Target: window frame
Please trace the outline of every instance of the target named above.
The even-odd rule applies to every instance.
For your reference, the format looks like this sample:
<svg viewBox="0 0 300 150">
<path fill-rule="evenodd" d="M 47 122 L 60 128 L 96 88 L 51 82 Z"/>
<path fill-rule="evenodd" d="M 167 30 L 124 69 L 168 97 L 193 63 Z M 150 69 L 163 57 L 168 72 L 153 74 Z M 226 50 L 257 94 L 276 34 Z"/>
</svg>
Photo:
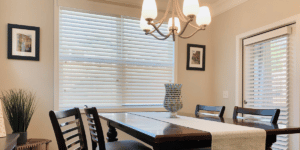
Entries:
<svg viewBox="0 0 300 150">
<path fill-rule="evenodd" d="M 54 109 L 55 111 L 59 111 L 59 62 L 59 22 L 60 8 L 62 7 L 67 8 L 73 10 L 91 12 L 91 11 L 82 9 L 72 8 L 63 6 L 59 6 L 59 4 L 55 2 L 54 7 Z M 161 108 L 122 108 L 110 109 L 112 108 L 104 109 L 98 109 L 98 113 L 105 112 L 131 112 L 150 111 L 167 111 L 163 107 Z M 174 76 L 174 83 L 177 83 L 177 79 L 178 53 L 178 40 L 176 40 L 174 44 L 174 68 L 173 72 Z M 104 13 L 99 12 L 92 11 L 92 14 L 93 13 L 97 13 L 102 14 Z M 128 16 L 131 17 L 136 17 L 134 16 Z M 110 15 L 115 15 L 113 14 L 112 14 Z M 143 32 L 142 29 L 141 32 Z"/>
</svg>

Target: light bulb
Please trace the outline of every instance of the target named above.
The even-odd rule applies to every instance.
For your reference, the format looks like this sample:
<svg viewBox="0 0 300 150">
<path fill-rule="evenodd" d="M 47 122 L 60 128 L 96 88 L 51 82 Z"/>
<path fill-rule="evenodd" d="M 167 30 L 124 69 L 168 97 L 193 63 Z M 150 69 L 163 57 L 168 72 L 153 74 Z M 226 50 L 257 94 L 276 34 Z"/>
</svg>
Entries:
<svg viewBox="0 0 300 150">
<path fill-rule="evenodd" d="M 148 25 L 148 23 L 142 16 L 140 20 L 140 25 L 141 29 L 145 31 L 145 30 L 148 31 L 152 30 L 153 26 L 152 25 Z"/>
<path fill-rule="evenodd" d="M 200 6 L 199 12 L 197 16 L 196 22 L 199 26 L 204 25 L 209 25 L 211 22 L 211 17 L 209 8 L 206 6 L 202 6 L 201 8 Z"/>
<path fill-rule="evenodd" d="M 198 0 L 184 0 L 183 7 L 183 12 L 185 16 L 193 15 L 196 16 L 198 14 L 199 10 L 199 4 Z"/>
<path fill-rule="evenodd" d="M 174 17 L 174 21 L 175 27 L 179 28 L 177 29 L 177 33 L 180 33 L 181 30 L 180 21 L 177 17 Z M 171 17 L 168 22 L 168 28 L 169 30 L 172 29 L 173 20 L 172 17 Z"/>
<path fill-rule="evenodd" d="M 150 19 L 154 20 L 157 16 L 157 8 L 156 1 L 154 0 L 144 0 L 142 8 L 142 17 L 146 19 Z"/>
</svg>

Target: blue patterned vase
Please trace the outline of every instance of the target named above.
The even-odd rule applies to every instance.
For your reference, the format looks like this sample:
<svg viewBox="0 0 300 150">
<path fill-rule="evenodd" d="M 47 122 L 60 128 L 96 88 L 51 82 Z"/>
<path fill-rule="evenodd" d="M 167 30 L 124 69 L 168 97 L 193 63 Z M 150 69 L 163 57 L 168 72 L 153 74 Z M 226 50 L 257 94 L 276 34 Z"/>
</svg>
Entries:
<svg viewBox="0 0 300 150">
<path fill-rule="evenodd" d="M 183 106 L 182 100 L 181 91 L 182 84 L 165 84 L 166 92 L 164 102 L 164 108 L 170 112 L 171 113 L 170 118 L 177 118 L 177 111 L 179 111 Z"/>
</svg>

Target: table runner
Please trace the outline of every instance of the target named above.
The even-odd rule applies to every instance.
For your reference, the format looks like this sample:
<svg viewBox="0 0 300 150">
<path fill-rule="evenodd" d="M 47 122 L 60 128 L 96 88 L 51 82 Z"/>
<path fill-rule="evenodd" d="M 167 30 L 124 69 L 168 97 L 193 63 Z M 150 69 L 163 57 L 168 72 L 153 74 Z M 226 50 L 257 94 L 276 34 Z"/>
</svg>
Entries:
<svg viewBox="0 0 300 150">
<path fill-rule="evenodd" d="M 157 120 L 178 125 L 204 131 L 211 133 L 212 137 L 211 149 L 214 150 L 265 150 L 266 140 L 266 131 L 262 129 L 242 126 L 238 125 L 229 124 L 196 118 L 181 116 L 178 115 L 178 118 L 169 118 L 170 113 L 154 112 L 135 112 L 130 114 L 137 115 Z"/>
</svg>

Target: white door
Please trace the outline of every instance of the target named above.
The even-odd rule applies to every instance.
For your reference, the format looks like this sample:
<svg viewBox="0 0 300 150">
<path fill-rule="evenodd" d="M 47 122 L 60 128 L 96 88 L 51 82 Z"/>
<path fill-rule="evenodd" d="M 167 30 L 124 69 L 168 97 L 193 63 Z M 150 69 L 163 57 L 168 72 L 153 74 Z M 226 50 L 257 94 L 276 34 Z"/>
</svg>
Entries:
<svg viewBox="0 0 300 150">
<path fill-rule="evenodd" d="M 290 55 L 290 51 L 292 40 L 294 36 L 292 31 L 295 30 L 295 25 L 290 25 L 255 36 L 244 40 L 243 59 L 243 107 L 247 108 L 262 109 L 280 109 L 280 116 L 278 122 L 281 125 L 287 125 L 289 116 L 289 81 L 290 71 L 289 67 L 292 63 Z M 277 141 L 272 148 L 276 150 L 284 150 L 288 149 L 288 135 L 277 136 Z M 254 116 L 250 115 L 246 115 L 243 117 L 250 119 L 257 120 L 261 122 L 270 122 L 271 117 Z"/>
</svg>

